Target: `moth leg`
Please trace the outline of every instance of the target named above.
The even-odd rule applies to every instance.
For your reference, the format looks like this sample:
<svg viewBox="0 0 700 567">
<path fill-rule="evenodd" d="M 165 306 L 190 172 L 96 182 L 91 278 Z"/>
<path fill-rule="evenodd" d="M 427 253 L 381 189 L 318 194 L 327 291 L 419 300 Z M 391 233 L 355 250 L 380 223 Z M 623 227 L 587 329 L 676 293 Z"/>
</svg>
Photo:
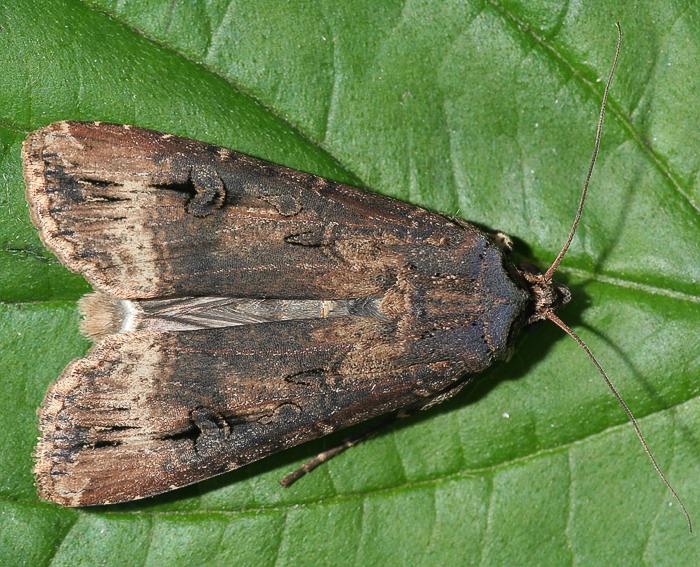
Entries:
<svg viewBox="0 0 700 567">
<path fill-rule="evenodd" d="M 362 432 L 349 436 L 337 445 L 320 453 L 294 471 L 288 474 L 279 481 L 283 487 L 288 487 L 305 475 L 324 463 L 352 447 L 375 436 L 392 425 L 399 419 L 407 418 L 418 412 L 429 409 L 452 397 L 462 390 L 469 380 L 464 380 L 432 396 L 420 404 L 407 407 L 381 421 L 374 426 Z"/>
<path fill-rule="evenodd" d="M 435 395 L 429 398 L 419 406 L 414 406 L 403 410 L 397 415 L 400 417 L 407 417 L 419 411 L 424 411 L 430 409 L 435 406 L 442 403 L 458 394 L 471 380 L 467 379 L 450 386 L 446 389 L 439 392 Z"/>
<path fill-rule="evenodd" d="M 286 475 L 280 480 L 280 484 L 285 488 L 290 486 L 299 479 L 319 466 L 352 447 L 360 443 L 377 435 L 378 433 L 392 425 L 400 417 L 405 417 L 402 415 L 394 414 L 381 421 L 374 426 L 362 432 L 349 436 L 337 445 L 320 453 L 294 471 Z"/>
</svg>

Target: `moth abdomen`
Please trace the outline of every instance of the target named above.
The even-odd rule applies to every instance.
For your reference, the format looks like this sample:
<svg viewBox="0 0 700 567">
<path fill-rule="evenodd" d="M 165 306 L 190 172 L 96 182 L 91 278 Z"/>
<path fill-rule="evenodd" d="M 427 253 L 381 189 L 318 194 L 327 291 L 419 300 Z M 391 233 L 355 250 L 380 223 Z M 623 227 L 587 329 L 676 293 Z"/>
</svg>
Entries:
<svg viewBox="0 0 700 567">
<path fill-rule="evenodd" d="M 102 292 L 93 292 L 82 297 L 79 305 L 83 318 L 81 322 L 81 333 L 94 340 L 98 340 L 109 334 L 143 331 L 175 332 L 292 320 L 321 319 L 347 316 L 385 318 L 381 311 L 381 298 L 373 297 L 344 300 L 299 300 L 234 298 L 213 296 L 179 298 L 156 300 L 119 299 Z"/>
<path fill-rule="evenodd" d="M 82 315 L 80 326 L 82 334 L 96 341 L 108 335 L 121 332 L 128 317 L 127 303 L 100 292 L 85 294 L 79 301 L 79 309 Z"/>
</svg>

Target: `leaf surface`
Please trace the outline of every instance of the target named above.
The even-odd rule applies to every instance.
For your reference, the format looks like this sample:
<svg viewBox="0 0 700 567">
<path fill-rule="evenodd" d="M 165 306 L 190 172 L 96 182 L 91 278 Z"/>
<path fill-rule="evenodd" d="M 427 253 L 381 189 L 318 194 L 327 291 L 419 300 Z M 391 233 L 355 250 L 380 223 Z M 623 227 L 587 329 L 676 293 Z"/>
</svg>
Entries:
<svg viewBox="0 0 700 567">
<path fill-rule="evenodd" d="M 330 462 L 285 491 L 276 480 L 339 437 L 319 441 L 179 492 L 131 505 L 75 511 L 40 502 L 33 487 L 31 454 L 37 434 L 35 412 L 47 388 L 68 361 L 83 354 L 90 345 L 78 335 L 76 301 L 89 287 L 44 249 L 28 218 L 21 175 L 20 145 L 27 132 L 56 120 L 69 119 L 131 123 L 224 145 L 289 166 L 360 185 L 503 231 L 516 237 L 520 254 L 543 267 L 553 259 L 568 230 L 591 149 L 602 84 L 614 49 L 614 19 L 620 19 L 626 37 L 609 109 L 601 156 L 579 233 L 559 275 L 574 291 L 574 300 L 560 315 L 589 342 L 634 410 L 662 466 L 700 524 L 700 438 L 700 341 L 700 211 L 699 14 L 691 3 L 521 2 L 516 1 L 291 3 L 212 0 L 207 2 L 10 0 L 0 5 L 0 362 L 0 515 L 0 563 L 28 565 L 562 565 L 696 565 L 700 560 L 697 538 L 689 537 L 679 509 L 651 469 L 619 407 L 576 345 L 548 325 L 532 327 L 510 361 L 491 370 L 468 393 Z"/>
</svg>

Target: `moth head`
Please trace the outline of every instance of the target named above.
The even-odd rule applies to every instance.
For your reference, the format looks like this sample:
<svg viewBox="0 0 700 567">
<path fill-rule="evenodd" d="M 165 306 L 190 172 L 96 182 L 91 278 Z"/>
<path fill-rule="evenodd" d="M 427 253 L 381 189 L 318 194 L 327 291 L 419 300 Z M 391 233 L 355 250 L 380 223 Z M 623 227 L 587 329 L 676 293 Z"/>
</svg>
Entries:
<svg viewBox="0 0 700 567">
<path fill-rule="evenodd" d="M 531 294 L 534 301 L 534 309 L 532 314 L 528 320 L 528 324 L 548 318 L 548 314 L 554 312 L 560 307 L 570 302 L 572 296 L 568 287 L 551 279 L 547 279 L 544 274 L 540 273 L 530 265 L 523 265 L 519 270 L 521 275 L 529 285 Z"/>
</svg>

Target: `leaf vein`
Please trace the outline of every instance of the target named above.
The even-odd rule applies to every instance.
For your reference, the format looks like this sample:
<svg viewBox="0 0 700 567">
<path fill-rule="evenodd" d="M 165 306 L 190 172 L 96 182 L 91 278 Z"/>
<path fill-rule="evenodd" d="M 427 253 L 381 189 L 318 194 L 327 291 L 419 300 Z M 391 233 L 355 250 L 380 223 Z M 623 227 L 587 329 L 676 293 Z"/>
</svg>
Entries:
<svg viewBox="0 0 700 567">
<path fill-rule="evenodd" d="M 669 185 L 675 192 L 680 197 L 697 212 L 700 213 L 700 204 L 696 203 L 680 181 L 680 176 L 676 174 L 658 152 L 653 149 L 636 128 L 618 103 L 611 97 L 608 101 L 608 112 L 616 118 L 631 138 L 647 157 L 656 170 L 667 180 Z M 596 96 L 599 94 L 595 84 L 588 79 L 552 44 L 544 37 L 537 33 L 531 24 L 519 18 L 496 0 L 487 0 L 498 14 L 519 32 L 528 36 L 558 63 L 566 68 L 579 83 L 590 91 Z"/>
<path fill-rule="evenodd" d="M 68 526 L 66 530 L 62 535 L 60 539 L 54 547 L 50 555 L 47 559 L 47 566 L 53 565 L 54 560 L 57 556 L 61 548 L 66 541 L 69 535 L 77 524 L 80 518 L 80 516 L 76 514 L 73 520 Z"/>
</svg>

